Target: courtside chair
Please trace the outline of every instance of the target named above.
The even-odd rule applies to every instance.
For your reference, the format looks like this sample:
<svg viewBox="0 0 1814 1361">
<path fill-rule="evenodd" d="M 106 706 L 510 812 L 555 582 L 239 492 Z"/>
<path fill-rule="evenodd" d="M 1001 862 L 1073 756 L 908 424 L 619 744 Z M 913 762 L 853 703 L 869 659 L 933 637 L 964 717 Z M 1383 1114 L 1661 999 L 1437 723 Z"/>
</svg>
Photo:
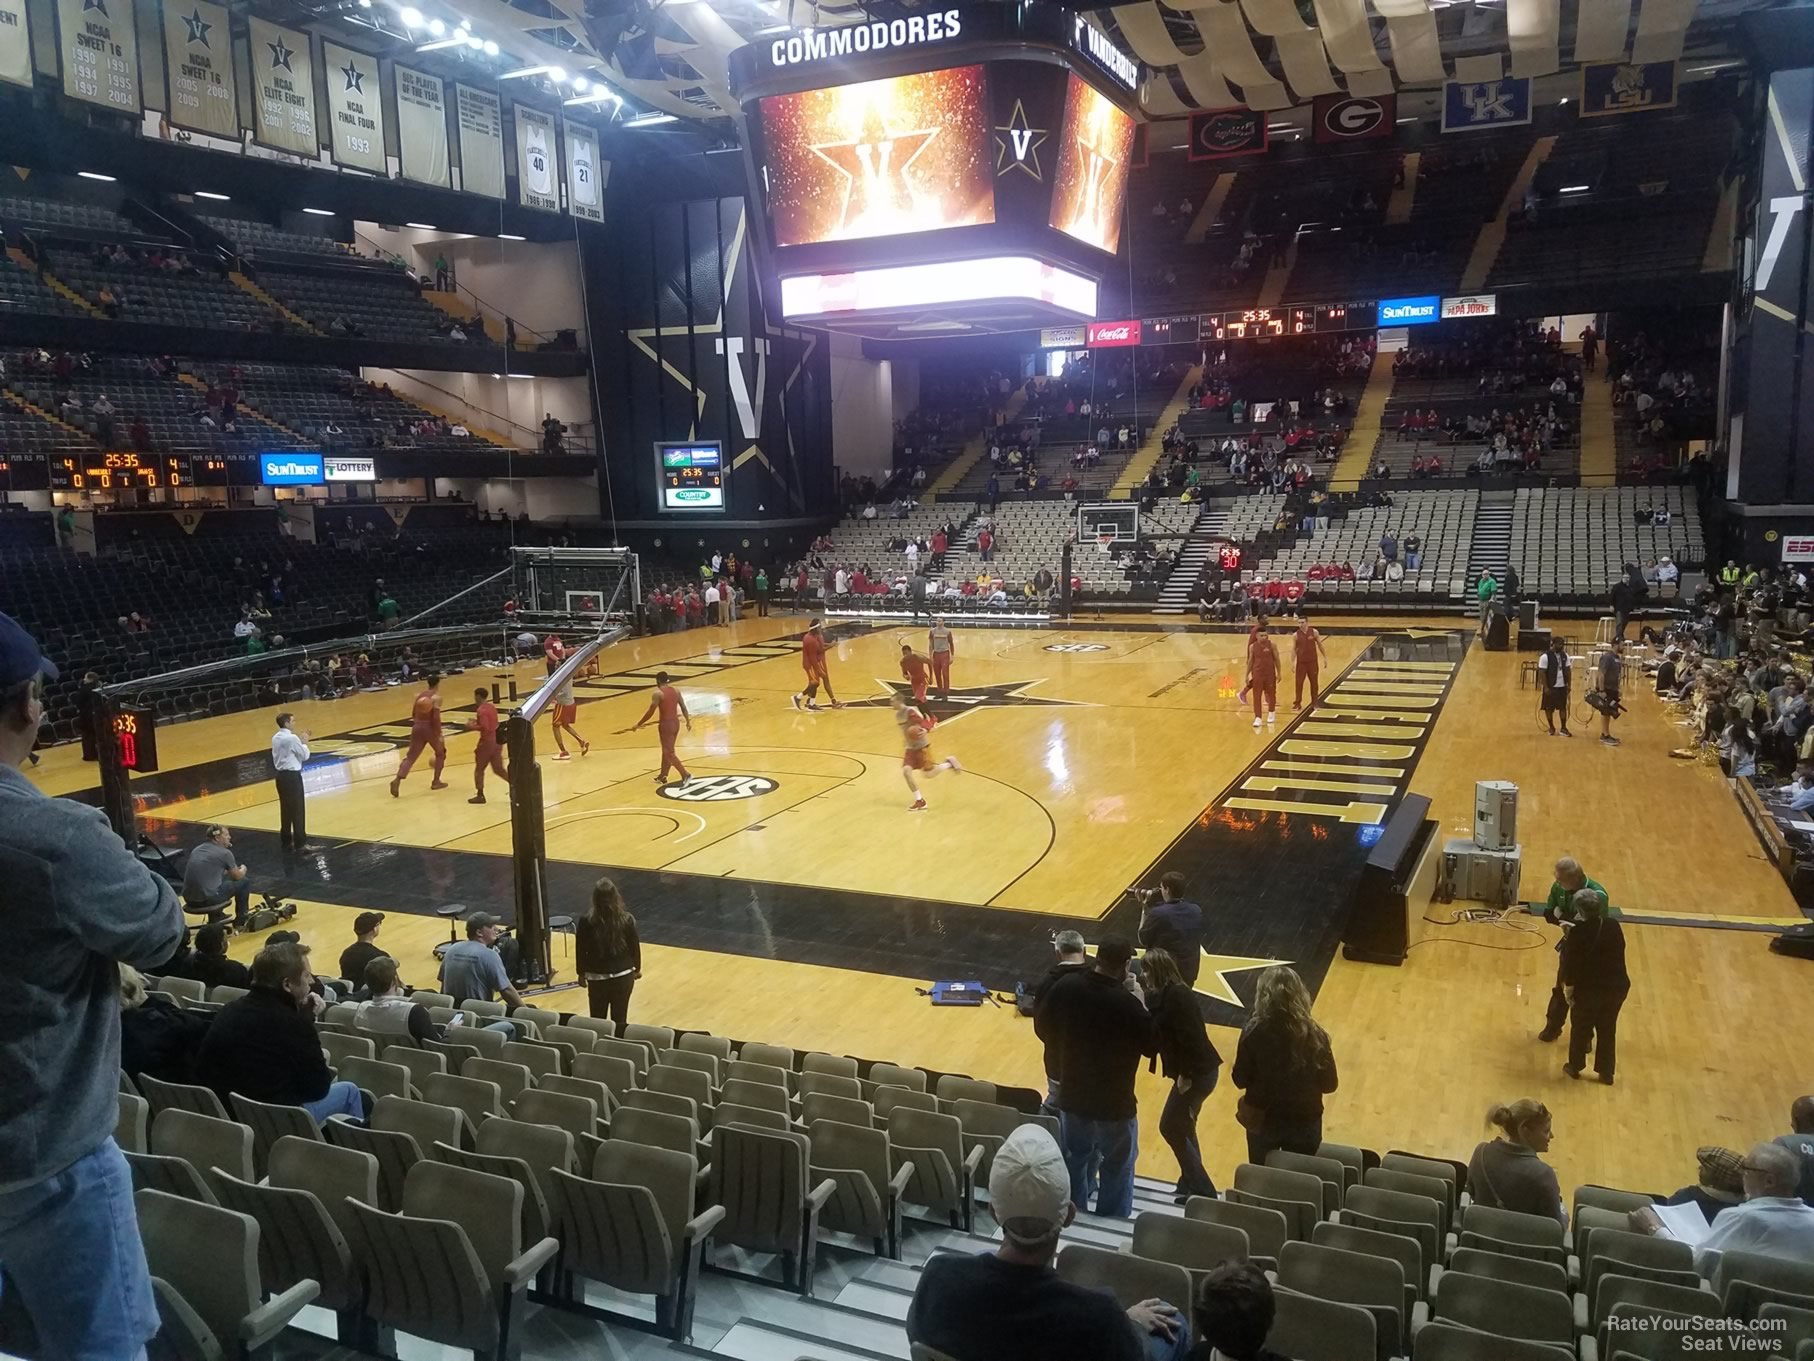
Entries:
<svg viewBox="0 0 1814 1361">
<path fill-rule="evenodd" d="M 694 1155 L 611 1138 L 599 1150 L 588 1178 L 556 1170 L 553 1212 L 561 1248 L 561 1271 L 567 1306 L 616 1322 L 641 1322 L 587 1306 L 570 1278 L 581 1277 L 627 1293 L 655 1296 L 657 1330 L 683 1345 L 691 1340 L 693 1302 L 704 1245 L 725 1215 L 721 1206 L 711 1205 L 693 1214 L 699 1167 Z"/>
<path fill-rule="evenodd" d="M 185 1301 L 229 1354 L 242 1359 L 259 1356 L 282 1333 L 296 1313 L 318 1295 L 318 1284 L 304 1279 L 266 1299 L 259 1271 L 259 1223 L 248 1215 L 151 1189 L 135 1193 L 135 1210 L 150 1272 L 170 1286 Z"/>
<path fill-rule="evenodd" d="M 1194 1196 L 1186 1200 L 1185 1215 L 1190 1219 L 1237 1228 L 1246 1233 L 1249 1244 L 1249 1258 L 1266 1271 L 1276 1271 L 1278 1254 L 1288 1238 L 1286 1217 L 1280 1210 L 1217 1198 Z"/>
<path fill-rule="evenodd" d="M 811 1300 L 817 1264 L 819 1215 L 837 1187 L 830 1178 L 813 1180 L 809 1170 L 811 1150 L 807 1135 L 794 1131 L 761 1130 L 741 1125 L 721 1124 L 714 1133 L 710 1198 L 725 1212 L 714 1233 L 715 1240 L 753 1252 L 779 1255 L 785 1285 Z"/>
<path fill-rule="evenodd" d="M 835 1186 L 820 1213 L 821 1228 L 871 1240 L 877 1255 L 899 1260 L 901 1249 L 902 1198 L 913 1175 L 913 1165 L 907 1162 L 891 1170 L 888 1134 L 867 1122 L 847 1123 L 830 1118 L 816 1118 L 807 1122 L 812 1158 L 810 1175 L 815 1183 L 829 1179 Z"/>
<path fill-rule="evenodd" d="M 1523 1340 L 1568 1346 L 1575 1338 L 1573 1311 L 1567 1299 L 1553 1291 L 1461 1272 L 1445 1271 L 1438 1282 L 1431 1308 L 1432 1318 Z M 1595 1361 L 1584 1356 L 1581 1361 Z"/>
<path fill-rule="evenodd" d="M 210 1169 L 218 1168 L 249 1181 L 254 1179 L 253 1131 L 244 1124 L 179 1110 L 166 1110 L 158 1113 L 151 1122 L 150 1145 L 153 1154 L 185 1159 L 205 1180 Z"/>
<path fill-rule="evenodd" d="M 1309 1242 L 1316 1223 L 1323 1217 L 1324 1189 L 1320 1176 L 1243 1162 L 1236 1167 L 1234 1183 L 1226 1195 L 1237 1203 L 1255 1204 L 1278 1210 L 1287 1217 L 1289 1238 Z"/>
<path fill-rule="evenodd" d="M 1344 1191 L 1348 1181 L 1345 1165 L 1336 1159 L 1295 1153 L 1284 1150 L 1273 1150 L 1266 1156 L 1265 1165 L 1287 1171 L 1315 1175 L 1324 1182 L 1322 1206 L 1324 1216 L 1332 1216 L 1340 1209 Z"/>
<path fill-rule="evenodd" d="M 1412 1361 L 1572 1361 L 1573 1349 L 1547 1344 L 1528 1342 L 1497 1336 L 1462 1326 L 1433 1321 L 1417 1332 Z"/>
<path fill-rule="evenodd" d="M 973 1228 L 974 1178 L 984 1150 L 975 1146 L 966 1154 L 963 1148 L 962 1128 L 956 1117 L 899 1105 L 887 1117 L 886 1125 L 894 1166 L 911 1165 L 914 1173 L 904 1199 L 946 1217 L 953 1228 L 969 1231 Z"/>
<path fill-rule="evenodd" d="M 1122 1308 L 1127 1308 L 1148 1299 L 1161 1299 L 1177 1308 L 1184 1316 L 1189 1317 L 1193 1295 L 1191 1274 L 1181 1266 L 1084 1244 L 1073 1243 L 1062 1246 L 1054 1265 L 1060 1278 L 1083 1288 L 1108 1291 Z"/>
<path fill-rule="evenodd" d="M 342 1061 L 336 1070 L 336 1077 L 355 1084 L 363 1092 L 368 1110 L 378 1097 L 389 1095 L 407 1099 L 415 1095 L 410 1068 L 406 1065 L 382 1060 L 353 1057 Z"/>
<path fill-rule="evenodd" d="M 1278 1284 L 1301 1293 L 1365 1308 L 1374 1318 L 1379 1351 L 1377 1361 L 1390 1361 L 1391 1357 L 1408 1354 L 1413 1327 L 1426 1321 L 1421 1311 L 1414 1318 L 1404 1314 L 1405 1281 L 1402 1267 L 1393 1260 L 1295 1240 L 1284 1245 L 1279 1260 Z"/>
<path fill-rule="evenodd" d="M 1224 1261 L 1242 1262 L 1249 1259 L 1250 1247 L 1245 1231 L 1231 1226 L 1147 1210 L 1135 1218 L 1131 1246 L 1133 1255 L 1184 1267 L 1195 1279 Z"/>
<path fill-rule="evenodd" d="M 410 1085 L 419 1091 L 423 1080 L 431 1074 L 447 1073 L 447 1060 L 444 1055 L 410 1045 L 393 1044 L 385 1047 L 379 1057 L 382 1062 L 399 1065 L 408 1070 Z"/>
<path fill-rule="evenodd" d="M 132 1093 L 122 1092 L 118 1098 L 118 1114 L 114 1136 L 115 1141 L 125 1153 L 148 1153 L 149 1104 L 144 1098 Z"/>
<path fill-rule="evenodd" d="M 139 1090 L 149 1103 L 152 1120 L 165 1109 L 183 1110 L 227 1120 L 228 1114 L 218 1095 L 209 1088 L 197 1085 L 167 1082 L 154 1078 L 147 1074 L 141 1074 L 138 1079 Z"/>
</svg>

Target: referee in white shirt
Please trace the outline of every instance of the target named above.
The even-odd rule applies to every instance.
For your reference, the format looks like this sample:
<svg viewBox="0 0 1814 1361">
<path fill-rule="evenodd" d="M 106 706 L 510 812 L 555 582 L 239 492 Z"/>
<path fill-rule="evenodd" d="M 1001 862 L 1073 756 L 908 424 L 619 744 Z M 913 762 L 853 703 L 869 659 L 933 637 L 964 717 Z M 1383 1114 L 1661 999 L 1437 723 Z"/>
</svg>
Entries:
<svg viewBox="0 0 1814 1361">
<path fill-rule="evenodd" d="M 271 751 L 280 808 L 280 842 L 284 850 L 302 851 L 306 842 L 304 789 L 302 773 L 303 764 L 309 759 L 308 733 L 295 733 L 291 727 L 293 715 L 284 711 L 276 716 L 277 731 L 272 736 Z"/>
</svg>

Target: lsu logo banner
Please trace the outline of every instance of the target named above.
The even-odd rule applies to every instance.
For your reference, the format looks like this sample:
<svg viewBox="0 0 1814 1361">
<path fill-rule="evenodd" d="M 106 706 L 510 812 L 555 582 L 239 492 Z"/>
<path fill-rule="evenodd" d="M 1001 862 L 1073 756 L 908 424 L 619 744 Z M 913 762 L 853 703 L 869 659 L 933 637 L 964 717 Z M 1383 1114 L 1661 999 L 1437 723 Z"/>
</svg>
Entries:
<svg viewBox="0 0 1814 1361">
<path fill-rule="evenodd" d="M 1591 64 L 1582 66 L 1582 94 L 1580 116 L 1584 118 L 1616 115 L 1674 107 L 1677 102 L 1677 63 L 1672 61 L 1640 64 L 1614 63 Z"/>
<path fill-rule="evenodd" d="M 1529 78 L 1504 78 L 1486 82 L 1447 82 L 1444 88 L 1442 131 L 1446 133 L 1494 129 L 1531 123 L 1531 83 Z"/>
</svg>

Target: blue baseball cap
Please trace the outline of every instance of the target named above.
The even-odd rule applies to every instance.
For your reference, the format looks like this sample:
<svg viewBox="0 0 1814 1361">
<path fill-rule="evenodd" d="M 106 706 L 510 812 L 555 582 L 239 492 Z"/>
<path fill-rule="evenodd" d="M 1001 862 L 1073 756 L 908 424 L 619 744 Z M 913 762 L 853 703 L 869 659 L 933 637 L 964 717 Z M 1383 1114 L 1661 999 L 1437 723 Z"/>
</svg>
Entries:
<svg viewBox="0 0 1814 1361">
<path fill-rule="evenodd" d="M 8 688 L 39 675 L 51 680 L 58 679 L 58 668 L 43 655 L 37 643 L 25 629 L 8 615 L 0 614 L 0 688 Z"/>
</svg>

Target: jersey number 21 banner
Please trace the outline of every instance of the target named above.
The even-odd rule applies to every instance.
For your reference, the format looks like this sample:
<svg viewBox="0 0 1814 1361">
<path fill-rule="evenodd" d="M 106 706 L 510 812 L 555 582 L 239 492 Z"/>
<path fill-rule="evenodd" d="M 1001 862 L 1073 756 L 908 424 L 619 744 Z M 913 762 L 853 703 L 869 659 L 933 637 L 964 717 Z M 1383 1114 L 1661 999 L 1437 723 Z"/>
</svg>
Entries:
<svg viewBox="0 0 1814 1361">
<path fill-rule="evenodd" d="M 550 115 L 519 103 L 513 106 L 515 120 L 520 204 L 529 208 L 558 212 L 560 208 L 556 166 L 554 121 Z"/>
<path fill-rule="evenodd" d="M 597 222 L 603 222 L 602 199 L 606 167 L 601 166 L 596 132 L 588 126 L 569 122 L 565 126 L 565 137 L 568 162 L 567 181 L 569 210 L 574 216 Z"/>
<path fill-rule="evenodd" d="M 57 0 L 59 47 L 64 95 L 136 117 L 141 112 L 139 60 L 133 0 Z"/>
</svg>

